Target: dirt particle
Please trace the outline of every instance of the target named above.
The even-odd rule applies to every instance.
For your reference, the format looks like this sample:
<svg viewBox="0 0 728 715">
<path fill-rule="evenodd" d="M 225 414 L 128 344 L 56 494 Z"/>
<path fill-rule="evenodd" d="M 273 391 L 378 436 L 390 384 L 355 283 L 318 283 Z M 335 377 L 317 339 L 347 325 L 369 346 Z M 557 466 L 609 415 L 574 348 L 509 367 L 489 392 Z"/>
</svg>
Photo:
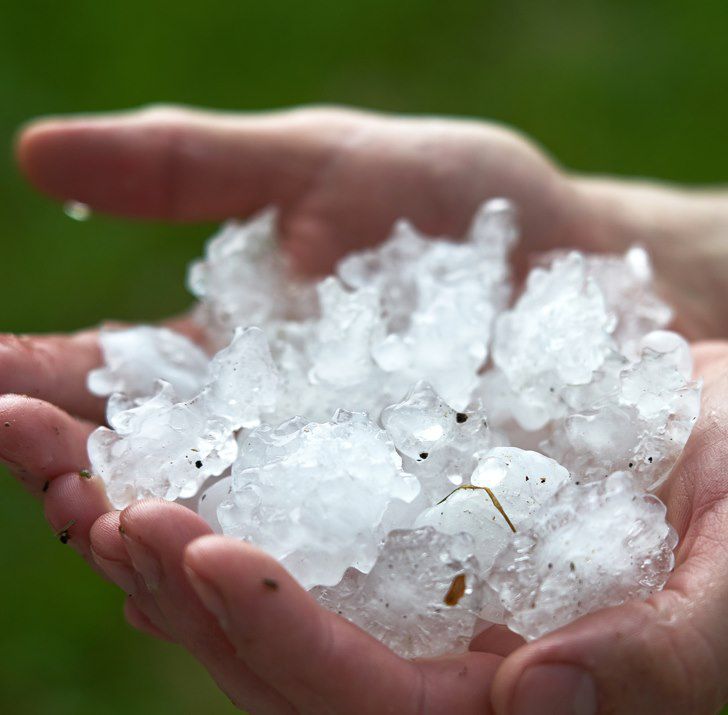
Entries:
<svg viewBox="0 0 728 715">
<path fill-rule="evenodd" d="M 44 493 L 48 491 L 50 483 L 50 481 L 46 481 L 43 485 L 42 490 Z"/>
<path fill-rule="evenodd" d="M 443 600 L 447 606 L 455 606 L 461 599 L 465 593 L 466 585 L 466 577 L 464 573 L 462 573 L 455 576 L 449 587 L 447 592 Z"/>
<path fill-rule="evenodd" d="M 262 581 L 264 587 L 270 590 L 275 591 L 279 589 L 279 583 L 274 579 L 268 577 L 264 577 Z"/>
<path fill-rule="evenodd" d="M 89 479 L 93 476 L 92 475 L 90 471 L 86 469 L 83 469 L 79 471 L 79 476 L 84 479 Z"/>
<path fill-rule="evenodd" d="M 203 462 L 201 460 L 197 460 L 195 463 L 195 467 L 199 469 L 203 466 Z"/>
<path fill-rule="evenodd" d="M 464 413 L 460 412 L 459 411 L 456 415 L 456 419 L 457 423 L 461 424 L 467 421 L 468 417 L 468 415 Z"/>
<path fill-rule="evenodd" d="M 424 460 L 428 458 L 429 454 L 428 452 L 421 452 L 419 455 L 420 459 Z"/>
<path fill-rule="evenodd" d="M 70 519 L 59 531 L 55 532 L 57 537 L 63 545 L 67 544 L 71 537 L 69 531 L 72 526 L 76 523 L 76 519 Z"/>
</svg>

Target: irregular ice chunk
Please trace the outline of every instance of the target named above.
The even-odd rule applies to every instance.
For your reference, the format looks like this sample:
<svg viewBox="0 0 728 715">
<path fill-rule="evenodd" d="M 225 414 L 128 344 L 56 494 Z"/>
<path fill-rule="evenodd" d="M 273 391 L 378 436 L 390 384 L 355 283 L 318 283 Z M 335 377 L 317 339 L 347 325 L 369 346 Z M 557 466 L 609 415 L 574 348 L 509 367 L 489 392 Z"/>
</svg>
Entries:
<svg viewBox="0 0 728 715">
<path fill-rule="evenodd" d="M 237 456 L 237 447 L 234 434 L 242 425 L 258 424 L 261 411 L 270 407 L 275 394 L 276 373 L 262 332 L 258 328 L 237 329 L 230 345 L 218 353 L 210 362 L 207 386 L 190 400 L 180 400 L 170 384 L 160 382 L 161 389 L 148 401 L 128 409 L 116 411 L 110 417 L 110 429 L 101 426 L 89 437 L 88 450 L 93 467 L 105 482 L 110 500 L 115 507 L 122 508 L 134 499 L 156 496 L 171 500 L 193 496 L 208 477 L 220 475 Z"/>
<path fill-rule="evenodd" d="M 151 397 L 155 391 L 157 380 L 162 380 L 170 384 L 181 399 L 189 399 L 199 391 L 203 384 L 209 359 L 201 349 L 186 337 L 166 328 L 142 326 L 123 329 L 102 329 L 99 334 L 99 342 L 105 363 L 103 367 L 92 370 L 88 376 L 88 389 L 98 396 L 108 396 L 114 393 L 120 393 L 131 399 Z"/>
<path fill-rule="evenodd" d="M 284 253 L 278 249 L 276 238 L 276 211 L 269 209 L 261 213 L 251 221 L 244 223 L 233 221 L 226 223 L 215 237 L 207 243 L 205 257 L 191 265 L 188 275 L 188 288 L 200 300 L 204 313 L 204 323 L 209 335 L 218 346 L 228 344 L 234 328 L 244 326 L 264 326 L 274 320 L 312 315 L 315 304 L 312 286 L 296 280 L 293 276 Z"/>
<path fill-rule="evenodd" d="M 539 413 L 556 417 L 562 412 L 558 394 L 565 385 L 588 384 L 615 345 L 611 334 L 615 326 L 615 319 L 607 310 L 603 294 L 595 282 L 587 276 L 583 257 L 576 252 L 555 261 L 549 270 L 537 268 L 530 273 L 525 291 L 512 310 L 502 313 L 497 320 L 493 354 L 494 361 L 522 402 L 531 403 Z"/>
<path fill-rule="evenodd" d="M 665 480 L 684 447 L 699 413 L 700 385 L 689 380 L 689 348 L 679 336 L 661 331 L 644 337 L 640 359 L 636 362 L 618 367 L 613 379 L 608 380 L 609 389 L 591 392 L 587 400 L 584 395 L 574 402 L 580 408 L 555 425 L 552 434 L 542 445 L 542 449 L 586 480 L 600 479 L 613 471 L 630 470 L 644 489 L 654 489 Z"/>
<path fill-rule="evenodd" d="M 443 403 L 431 389 L 420 386 L 404 402 L 388 407 L 382 417 L 393 430 L 404 456 L 403 461 L 406 470 L 417 476 L 430 503 L 437 502 L 451 492 L 453 487 L 463 485 L 477 464 L 478 457 L 496 444 L 502 444 L 501 436 L 492 432 L 488 427 L 486 417 L 482 411 L 456 412 Z M 428 445 L 422 438 L 429 436 L 434 437 L 442 427 L 447 428 L 447 432 Z M 420 406 L 422 411 L 417 415 Z M 446 407 L 448 412 L 443 414 Z"/>
<path fill-rule="evenodd" d="M 311 344 L 310 353 L 312 365 L 310 375 L 313 381 L 339 388 L 357 384 L 369 378 L 377 369 L 371 355 L 372 345 L 384 338 L 378 292 L 370 287 L 352 292 L 347 291 L 336 278 L 330 277 L 319 283 L 318 292 L 322 315 L 317 327 L 316 341 Z"/>
<path fill-rule="evenodd" d="M 644 599 L 651 593 L 662 588 L 675 564 L 673 550 L 677 542 L 676 533 L 665 520 L 666 508 L 655 496 L 642 494 L 629 474 L 618 472 L 600 482 L 583 486 L 566 485 L 545 508 L 535 514 L 514 537 L 511 543 L 498 557 L 488 578 L 488 584 L 498 594 L 506 612 L 506 622 L 511 629 L 531 641 L 588 613 L 632 599 Z"/>
<path fill-rule="evenodd" d="M 529 518 L 551 498 L 562 486 L 570 481 L 569 472 L 554 460 L 539 453 L 512 447 L 496 447 L 481 457 L 470 479 L 472 486 L 486 487 L 493 493 L 516 528 Z"/>
<path fill-rule="evenodd" d="M 264 334 L 258 327 L 243 329 L 237 328 L 230 344 L 216 354 L 210 363 L 206 389 L 202 394 L 207 412 L 227 419 L 234 429 L 258 426 L 261 414 L 273 409 L 277 395 L 278 375 Z"/>
<path fill-rule="evenodd" d="M 423 511 L 417 518 L 414 525 L 417 527 L 430 526 L 442 533 L 454 535 L 463 532 L 469 534 L 473 539 L 481 570 L 481 575 L 486 575 L 497 555 L 510 541 L 513 533 L 504 518 L 485 491 L 480 489 L 458 489 L 441 502 Z"/>
<path fill-rule="evenodd" d="M 502 199 L 483 204 L 471 227 L 465 243 L 424 238 L 410 223 L 401 220 L 395 228 L 393 237 L 381 247 L 347 257 L 339 264 L 338 271 L 343 282 L 356 289 L 375 288 L 381 293 L 382 308 L 389 336 L 372 349 L 372 356 L 383 371 L 404 375 L 409 385 L 421 378 L 427 380 L 442 397 L 457 409 L 466 408 L 477 379 L 476 374 L 487 358 L 492 324 L 495 314 L 505 306 L 509 295 L 507 252 L 516 236 L 510 205 Z"/>
<path fill-rule="evenodd" d="M 594 278 L 604 294 L 607 305 L 617 321 L 614 334 L 621 349 L 625 354 L 632 356 L 641 337 L 651 331 L 665 327 L 672 319 L 672 311 L 668 305 L 662 301 L 654 291 L 652 268 L 648 254 L 642 247 L 634 246 L 622 256 L 612 256 L 596 255 L 586 257 L 586 267 L 588 274 Z"/>
<path fill-rule="evenodd" d="M 399 451 L 410 458 L 422 460 L 448 442 L 457 428 L 458 420 L 465 421 L 468 417 L 463 413 L 456 413 L 425 381 L 419 381 L 402 402 L 389 406 L 382 411 L 381 420 L 383 427 L 387 430 Z"/>
<path fill-rule="evenodd" d="M 472 538 L 466 534 L 446 535 L 427 526 L 419 529 L 391 531 L 370 573 L 349 572 L 339 584 L 330 588 L 315 588 L 312 593 L 323 606 L 342 615 L 378 639 L 401 656 L 409 658 L 430 657 L 466 650 L 472 637 L 481 599 L 482 585 L 478 575 L 480 570 Z"/>
<path fill-rule="evenodd" d="M 104 480 L 109 500 L 115 508 L 123 508 L 135 499 L 155 496 L 170 500 L 193 496 L 207 477 L 219 474 L 235 459 L 237 448 L 230 423 L 207 413 L 198 397 L 186 402 L 178 402 L 170 385 L 161 382 L 161 388 L 155 396 L 138 406 L 117 415 L 118 419 L 112 425 L 115 429 L 100 427 L 90 435 L 88 445 L 89 456 L 95 472 Z"/>
<path fill-rule="evenodd" d="M 251 541 L 278 558 L 305 587 L 336 584 L 350 565 L 367 572 L 376 558 L 378 544 L 383 535 L 379 527 L 388 504 L 394 499 L 411 502 L 420 490 L 416 480 L 402 471 L 401 461 L 387 435 L 362 414 L 340 412 L 328 423 L 311 423 L 281 439 L 271 440 L 272 452 L 259 466 L 240 468 L 237 463 L 233 467 L 232 493 L 218 511 L 218 518 L 226 534 Z"/>
<path fill-rule="evenodd" d="M 223 530 L 217 519 L 217 511 L 220 505 L 228 496 L 231 490 L 231 485 L 232 479 L 229 475 L 220 479 L 204 489 L 199 496 L 197 504 L 197 512 L 211 527 L 215 533 L 222 534 Z"/>
</svg>

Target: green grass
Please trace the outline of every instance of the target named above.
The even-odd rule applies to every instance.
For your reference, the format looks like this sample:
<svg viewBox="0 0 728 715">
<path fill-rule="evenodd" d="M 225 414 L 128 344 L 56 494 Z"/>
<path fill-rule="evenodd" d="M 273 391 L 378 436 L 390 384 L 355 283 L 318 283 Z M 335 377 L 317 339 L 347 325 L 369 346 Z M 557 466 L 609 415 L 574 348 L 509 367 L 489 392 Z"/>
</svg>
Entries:
<svg viewBox="0 0 728 715">
<path fill-rule="evenodd" d="M 12 163 L 12 136 L 22 122 L 38 114 L 125 108 L 152 102 L 175 102 L 242 110 L 312 102 L 341 102 L 400 112 L 431 112 L 489 118 L 515 125 L 545 145 L 563 163 L 574 170 L 646 175 L 690 183 L 725 181 L 725 129 L 728 119 L 726 28 L 728 3 L 637 0 L 607 3 L 584 0 L 567 2 L 395 0 L 253 3 L 242 0 L 208 0 L 204 3 L 73 0 L 34 3 L 6 0 L 0 8 L 0 165 L 0 228 L 1 232 L 0 331 L 71 329 L 107 318 L 154 319 L 188 304 L 182 281 L 185 263 L 196 254 L 210 227 L 175 228 L 96 218 L 79 225 L 22 183 Z M 87 572 L 78 558 L 49 535 L 37 505 L 6 477 L 0 483 L 0 648 L 4 655 L 0 676 L 0 712 L 20 715 L 226 713 L 232 709 L 200 670 L 176 648 L 147 640 L 123 626 L 120 595 Z"/>
</svg>

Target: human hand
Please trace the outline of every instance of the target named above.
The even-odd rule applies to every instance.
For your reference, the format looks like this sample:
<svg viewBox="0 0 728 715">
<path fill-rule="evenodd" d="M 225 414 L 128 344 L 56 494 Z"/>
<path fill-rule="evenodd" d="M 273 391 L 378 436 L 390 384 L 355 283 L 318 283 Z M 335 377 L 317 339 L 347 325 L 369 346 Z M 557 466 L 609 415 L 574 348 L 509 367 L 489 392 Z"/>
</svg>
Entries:
<svg viewBox="0 0 728 715">
<path fill-rule="evenodd" d="M 281 205 L 284 243 L 302 271 L 323 270 L 348 249 L 382 239 L 396 216 L 409 215 L 421 229 L 435 233 L 458 233 L 476 205 L 488 195 L 506 194 L 523 206 L 524 246 L 531 251 L 572 244 L 589 250 L 602 248 L 609 224 L 592 221 L 598 214 L 584 192 L 525 141 L 505 130 L 469 123 L 455 124 L 442 120 L 407 120 L 318 110 L 249 119 L 191 117 L 163 111 L 132 118 L 41 124 L 30 128 L 18 146 L 22 166 L 36 184 L 55 196 L 85 201 L 95 209 L 141 216 L 189 220 L 246 214 L 272 202 Z M 38 492 L 48 480 L 45 502 L 50 522 L 57 530 L 75 520 L 67 532 L 71 542 L 95 564 L 89 545 L 89 527 L 109 509 L 98 480 L 65 473 L 85 468 L 85 438 L 102 408 L 85 390 L 85 374 L 100 358 L 93 332 L 76 336 L 4 341 L 0 362 L 4 392 L 33 394 L 57 406 L 13 396 L 0 399 L 3 422 L 12 425 L 0 432 L 0 456 Z M 191 633 L 173 625 L 176 619 L 165 614 L 137 576 L 133 578 L 138 591 L 126 607 L 130 620 L 141 629 L 177 639 L 192 650 L 215 628 L 195 610 L 181 621 L 203 623 Z M 514 644 L 501 631 L 481 637 L 479 645 L 505 655 Z M 498 655 L 480 658 L 472 667 L 480 686 L 490 681 Z M 228 662 L 223 687 L 231 693 L 250 677 Z M 175 555 L 179 564 L 183 544 L 163 535 L 155 546 Z M 488 693 L 462 688 L 476 708 L 487 702 Z M 154 508 L 179 509 L 179 530 L 193 515 L 168 504 Z M 436 677 L 436 694 L 457 697 Z M 428 681 L 419 668 L 407 665 L 408 676 Z M 507 687 L 499 674 L 494 685 L 494 698 Z M 387 670 L 403 672 L 387 651 Z M 196 519 L 186 540 L 204 532 Z M 380 662 L 382 648 L 375 646 L 371 668 Z M 56 407 L 91 420 L 91 424 L 71 418 Z M 206 665 L 223 661 L 197 653 Z M 407 681 L 392 677 L 398 690 Z M 187 606 L 199 608 L 199 603 L 190 597 Z M 455 676 L 445 668 L 444 679 Z"/>
<path fill-rule="evenodd" d="M 478 635 L 467 654 L 431 660 L 405 661 L 343 619 L 318 607 L 276 561 L 245 543 L 214 535 L 200 517 L 180 506 L 160 501 L 145 501 L 101 517 L 91 529 L 90 541 L 99 564 L 130 596 L 135 608 L 133 621 L 144 630 L 169 635 L 198 658 L 236 705 L 256 713 L 438 714 L 495 712 L 499 715 L 621 713 L 700 715 L 714 713 L 728 698 L 728 622 L 725 606 L 728 586 L 728 484 L 725 478 L 728 460 L 728 343 L 703 343 L 694 349 L 698 372 L 705 380 L 702 414 L 685 451 L 662 492 L 670 518 L 680 534 L 676 568 L 665 589 L 645 600 L 593 613 L 528 645 L 499 625 Z"/>
<path fill-rule="evenodd" d="M 511 129 L 488 123 L 427 117 L 392 116 L 335 108 L 308 108 L 261 114 L 225 114 L 160 107 L 131 113 L 41 120 L 30 124 L 20 135 L 16 152 L 22 171 L 37 188 L 58 199 L 82 201 L 97 211 L 131 217 L 177 221 L 219 220 L 248 216 L 271 204 L 279 207 L 282 242 L 299 271 L 311 273 L 327 272 L 344 253 L 384 240 L 396 218 L 407 217 L 426 234 L 460 236 L 482 200 L 503 195 L 516 203 L 523 235 L 514 257 L 521 274 L 533 252 L 572 247 L 590 251 L 623 251 L 635 242 L 647 247 L 654 261 L 660 291 L 676 309 L 678 329 L 693 340 L 728 335 L 728 319 L 723 308 L 728 285 L 728 197 L 720 191 L 688 191 L 647 183 L 574 176 L 559 168 L 538 146 Z"/>
</svg>

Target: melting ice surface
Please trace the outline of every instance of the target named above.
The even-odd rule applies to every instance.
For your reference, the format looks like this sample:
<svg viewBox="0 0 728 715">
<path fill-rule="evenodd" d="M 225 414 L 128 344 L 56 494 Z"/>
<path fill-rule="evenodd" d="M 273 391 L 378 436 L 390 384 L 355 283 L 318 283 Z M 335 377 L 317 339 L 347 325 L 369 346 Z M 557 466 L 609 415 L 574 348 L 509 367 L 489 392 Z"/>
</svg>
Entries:
<svg viewBox="0 0 728 715">
<path fill-rule="evenodd" d="M 116 508 L 148 496 L 188 500 L 217 531 L 253 542 L 279 559 L 318 600 L 407 657 L 431 656 L 465 649 L 479 619 L 506 625 L 530 640 L 591 611 L 662 589 L 672 568 L 676 537 L 653 490 L 666 478 L 686 443 L 699 410 L 699 385 L 691 379 L 690 351 L 681 336 L 665 330 L 671 311 L 654 293 L 648 256 L 637 247 L 623 255 L 595 256 L 564 252 L 544 256 L 518 292 L 511 281 L 508 256 L 518 236 L 512 206 L 499 198 L 480 207 L 463 241 L 426 237 L 402 220 L 382 246 L 345 257 L 333 275 L 316 284 L 297 280 L 277 246 L 275 212 L 267 211 L 250 222 L 225 224 L 190 270 L 187 283 L 198 300 L 196 315 L 206 334 L 202 346 L 169 329 L 145 326 L 101 332 L 105 365 L 89 374 L 89 389 L 108 398 L 108 423 L 89 437 L 91 459 Z"/>
</svg>

